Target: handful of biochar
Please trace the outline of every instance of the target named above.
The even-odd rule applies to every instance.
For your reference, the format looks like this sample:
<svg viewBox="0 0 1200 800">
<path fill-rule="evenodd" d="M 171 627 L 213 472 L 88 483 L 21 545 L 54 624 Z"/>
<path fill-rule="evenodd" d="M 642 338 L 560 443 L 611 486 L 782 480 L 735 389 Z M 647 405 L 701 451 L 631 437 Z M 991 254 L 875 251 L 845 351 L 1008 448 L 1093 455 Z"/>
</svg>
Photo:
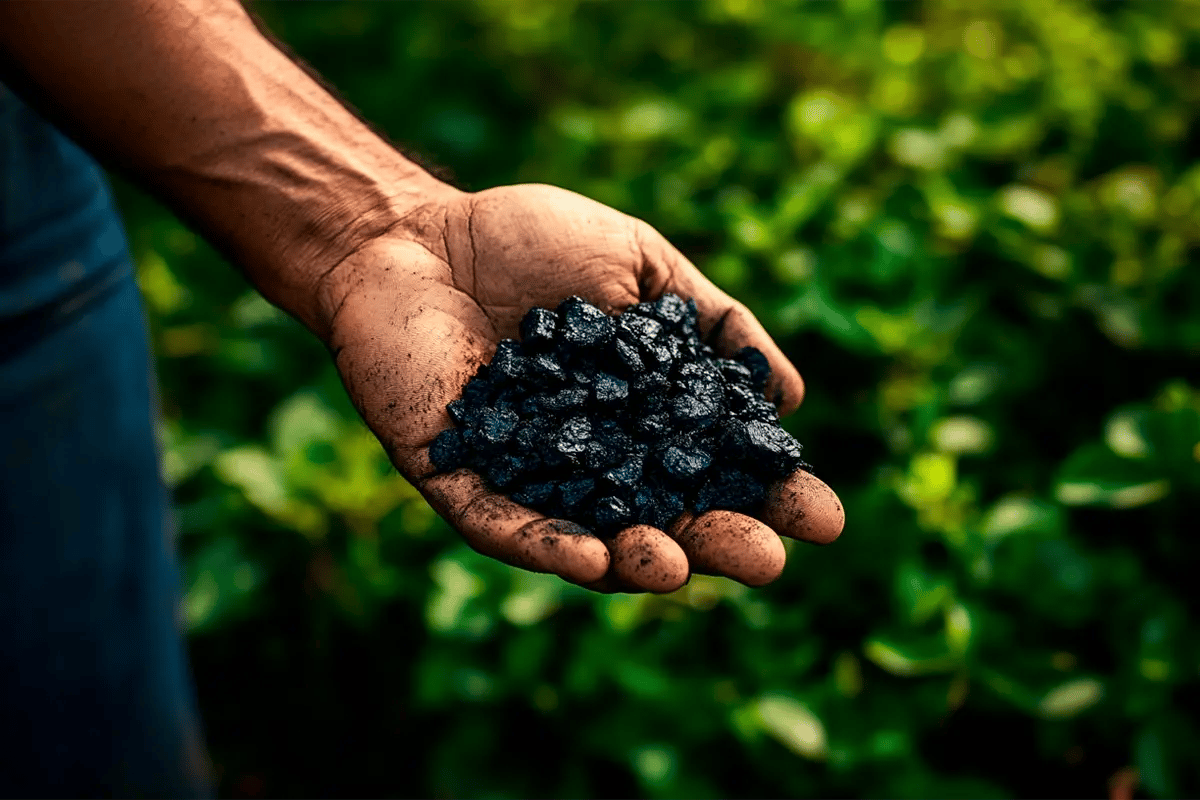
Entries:
<svg viewBox="0 0 1200 800">
<path fill-rule="evenodd" d="M 493 489 L 534 510 L 583 525 L 604 539 L 631 525 L 644 523 L 666 531 L 682 512 L 722 509 L 758 516 L 770 483 L 808 466 L 801 458 L 801 445 L 779 425 L 776 409 L 763 395 L 770 368 L 761 351 L 747 346 L 728 359 L 719 357 L 699 338 L 696 304 L 667 293 L 655 302 L 636 304 L 612 317 L 579 297 L 567 298 L 555 311 L 533 307 L 520 322 L 520 340 L 501 340 L 490 364 L 483 365 L 447 409 L 456 426 L 440 432 L 429 449 L 434 467 L 443 473 L 466 467 L 480 474 Z"/>
</svg>

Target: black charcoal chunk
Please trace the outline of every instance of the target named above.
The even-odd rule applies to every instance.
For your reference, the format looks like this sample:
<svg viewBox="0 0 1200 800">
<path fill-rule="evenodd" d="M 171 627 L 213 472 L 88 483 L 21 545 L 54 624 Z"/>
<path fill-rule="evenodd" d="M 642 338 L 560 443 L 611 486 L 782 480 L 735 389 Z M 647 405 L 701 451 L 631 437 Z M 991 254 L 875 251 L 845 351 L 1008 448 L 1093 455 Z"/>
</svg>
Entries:
<svg viewBox="0 0 1200 800">
<path fill-rule="evenodd" d="M 525 358 L 520 355 L 520 346 L 517 341 L 510 339 L 504 339 L 499 344 L 490 364 L 492 371 L 497 375 L 510 380 L 517 380 L 525 377 Z"/>
<path fill-rule="evenodd" d="M 583 454 L 583 463 L 586 469 L 594 473 L 608 468 L 617 459 L 600 441 L 592 440 L 586 444 Z"/>
<path fill-rule="evenodd" d="M 554 434 L 552 444 L 554 450 L 571 461 L 578 460 L 584 454 L 591 436 L 591 427 L 588 418 L 581 415 L 577 415 L 568 419 Z"/>
<path fill-rule="evenodd" d="M 614 496 L 609 496 L 598 499 L 592 509 L 592 514 L 595 520 L 598 531 L 615 533 L 629 524 L 633 518 L 632 512 L 627 504 L 619 498 Z"/>
<path fill-rule="evenodd" d="M 518 426 L 513 436 L 513 442 L 520 453 L 532 453 L 538 448 L 538 441 L 543 432 L 539 426 L 531 422 L 522 422 Z"/>
<path fill-rule="evenodd" d="M 466 457 L 465 446 L 460 431 L 455 428 L 449 428 L 440 432 L 430 445 L 430 459 L 434 467 L 440 472 L 448 472 L 458 469 L 466 464 Z"/>
<path fill-rule="evenodd" d="M 466 424 L 467 420 L 471 416 L 471 412 L 465 400 L 460 398 L 452 401 L 447 406 L 447 411 L 450 417 L 456 424 L 461 425 Z"/>
<path fill-rule="evenodd" d="M 549 309 L 541 308 L 532 308 L 521 321 L 519 332 L 523 343 L 532 350 L 547 349 L 553 345 L 558 325 L 557 315 Z"/>
<path fill-rule="evenodd" d="M 559 485 L 559 496 L 564 510 L 569 514 L 575 514 L 583 508 L 585 502 L 595 489 L 595 481 L 589 478 L 565 481 Z"/>
<path fill-rule="evenodd" d="M 598 349 L 610 341 L 615 332 L 615 323 L 612 317 L 579 297 L 571 297 L 559 306 L 560 327 L 559 332 L 562 342 L 569 345 L 586 349 Z"/>
<path fill-rule="evenodd" d="M 615 343 L 615 353 L 616 359 L 620 366 L 628 374 L 635 375 L 641 372 L 645 367 L 636 347 L 624 341 L 618 340 Z"/>
<path fill-rule="evenodd" d="M 766 357 L 756 348 L 748 346 L 740 349 L 734 355 L 734 359 L 742 363 L 751 373 L 751 386 L 762 391 L 770 374 L 770 368 Z"/>
<path fill-rule="evenodd" d="M 672 339 L 666 339 L 644 346 L 640 351 L 643 361 L 649 368 L 661 371 L 668 375 L 675 361 L 680 355 L 678 346 Z"/>
<path fill-rule="evenodd" d="M 644 465 L 644 458 L 633 454 L 618 466 L 614 467 L 603 473 L 602 478 L 607 484 L 616 489 L 628 491 L 634 489 L 642 477 Z"/>
<path fill-rule="evenodd" d="M 521 459 L 513 455 L 504 455 L 492 462 L 487 472 L 487 478 L 492 485 L 501 490 L 507 489 L 517 481 L 521 473 Z"/>
<path fill-rule="evenodd" d="M 689 307 L 681 298 L 672 294 L 664 294 L 659 300 L 655 301 L 655 317 L 661 322 L 673 328 L 677 328 L 681 326 L 689 315 Z M 690 310 L 694 321 L 695 308 L 694 300 Z"/>
<path fill-rule="evenodd" d="M 637 394 L 647 396 L 666 391 L 671 384 L 667 376 L 659 372 L 645 372 L 637 377 L 632 384 L 632 388 Z"/>
<path fill-rule="evenodd" d="M 515 492 L 510 496 L 513 501 L 537 510 L 546 510 L 554 495 L 555 484 L 550 482 L 538 482 L 530 484 Z"/>
<path fill-rule="evenodd" d="M 723 393 L 718 385 L 698 382 L 691 382 L 682 393 L 673 398 L 670 405 L 672 419 L 679 425 L 687 427 L 704 427 L 715 422 L 722 412 L 723 402 Z"/>
<path fill-rule="evenodd" d="M 738 470 L 726 470 L 715 476 L 701 488 L 694 506 L 697 513 L 715 509 L 724 509 L 742 513 L 751 514 L 758 510 L 765 498 L 765 489 L 761 481 L 746 473 Z"/>
<path fill-rule="evenodd" d="M 728 382 L 748 385 L 752 384 L 752 374 L 749 368 L 740 362 L 729 359 L 717 359 L 716 365 Z"/>
<path fill-rule="evenodd" d="M 722 385 L 725 381 L 722 373 L 718 367 L 711 363 L 692 361 L 679 365 L 675 372 L 674 379 L 681 382 L 694 380 L 715 385 Z"/>
<path fill-rule="evenodd" d="M 488 445 L 497 446 L 505 444 L 519 422 L 519 417 L 515 411 L 505 408 L 485 408 L 480 413 L 477 421 L 479 434 Z"/>
<path fill-rule="evenodd" d="M 541 398 L 541 406 L 544 411 L 561 412 L 575 411 L 581 409 L 588 399 L 588 390 L 581 388 L 568 388 L 557 391 L 553 394 Z"/>
<path fill-rule="evenodd" d="M 634 430 L 645 437 L 654 438 L 666 436 L 671 430 L 671 424 L 670 417 L 664 413 L 659 413 L 655 414 L 650 414 L 639 418 L 635 423 Z"/>
<path fill-rule="evenodd" d="M 664 531 L 668 531 L 686 508 L 684 497 L 679 493 L 663 491 L 655 494 L 653 503 L 638 520 Z"/>
<path fill-rule="evenodd" d="M 664 450 L 660 457 L 662 466 L 668 475 L 679 481 L 691 481 L 704 472 L 710 465 L 712 460 L 709 454 L 700 450 L 672 445 Z"/>
<path fill-rule="evenodd" d="M 543 354 L 527 358 L 526 365 L 526 374 L 529 380 L 542 386 L 561 384 L 567 381 L 566 372 L 560 364 L 548 355 Z"/>
<path fill-rule="evenodd" d="M 733 383 L 725 385 L 724 396 L 729 411 L 736 416 L 746 415 L 753 418 L 749 413 L 754 406 L 763 400 L 761 393 L 741 383 Z"/>
<path fill-rule="evenodd" d="M 654 318 L 627 313 L 617 318 L 615 324 L 620 340 L 632 345 L 641 347 L 657 341 L 664 333 L 663 325 Z"/>
<path fill-rule="evenodd" d="M 478 409 L 488 404 L 491 392 L 491 385 L 486 378 L 478 380 L 478 372 L 476 377 L 464 387 L 461 401 L 465 408 Z"/>
<path fill-rule="evenodd" d="M 598 373 L 593 386 L 593 394 L 596 401 L 604 406 L 622 402 L 628 398 L 629 392 L 629 387 L 627 382 L 606 373 Z"/>
</svg>

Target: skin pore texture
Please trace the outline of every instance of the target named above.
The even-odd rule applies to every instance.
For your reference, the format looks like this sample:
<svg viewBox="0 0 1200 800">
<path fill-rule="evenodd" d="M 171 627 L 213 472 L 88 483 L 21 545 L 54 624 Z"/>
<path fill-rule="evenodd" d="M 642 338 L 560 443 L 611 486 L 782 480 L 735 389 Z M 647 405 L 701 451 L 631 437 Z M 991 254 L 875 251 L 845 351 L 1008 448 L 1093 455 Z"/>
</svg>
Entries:
<svg viewBox="0 0 1200 800">
<path fill-rule="evenodd" d="M 450 422 L 446 409 L 481 363 L 488 362 L 501 338 L 515 338 L 520 317 L 532 306 L 552 307 L 576 294 L 611 314 L 668 291 L 697 301 L 702 336 L 722 356 L 750 344 L 766 354 L 773 372 L 766 391 L 784 414 L 794 411 L 805 395 L 801 376 L 746 307 L 724 293 L 648 224 L 579 195 L 547 185 L 511 185 L 468 194 L 441 182 L 405 158 L 262 34 L 236 0 L 206 0 L 45 3 L 8 0 L 0 5 L 0 78 L 77 140 L 161 199 L 236 264 L 265 297 L 294 316 L 327 345 L 354 404 L 397 468 L 475 550 L 515 566 L 552 574 L 599 591 L 673 591 L 693 573 L 723 575 L 756 587 L 775 580 L 785 565 L 784 536 L 824 545 L 838 537 L 845 521 L 841 503 L 828 485 L 800 471 L 772 487 L 761 521 L 726 510 L 684 516 L 668 532 L 642 525 L 627 529 L 606 544 L 567 520 L 552 520 L 489 490 L 469 471 L 434 476 L 427 446 Z"/>
</svg>

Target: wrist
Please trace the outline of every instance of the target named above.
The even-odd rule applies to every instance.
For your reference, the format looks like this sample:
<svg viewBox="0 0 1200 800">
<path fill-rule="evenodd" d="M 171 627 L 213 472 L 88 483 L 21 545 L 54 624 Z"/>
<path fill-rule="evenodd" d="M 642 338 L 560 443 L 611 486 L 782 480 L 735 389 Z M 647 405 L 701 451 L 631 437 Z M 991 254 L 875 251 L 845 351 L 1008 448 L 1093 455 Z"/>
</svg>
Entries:
<svg viewBox="0 0 1200 800">
<path fill-rule="evenodd" d="M 322 232 L 308 228 L 287 247 L 280 248 L 282 256 L 272 273 L 281 278 L 271 284 L 280 287 L 286 283 L 293 289 L 293 299 L 270 297 L 268 287 L 259 287 L 266 297 L 298 318 L 322 340 L 328 342 L 335 317 L 347 294 L 366 286 L 388 286 L 388 293 L 405 294 L 408 276 L 414 283 L 428 277 L 431 254 L 443 254 L 442 240 L 447 208 L 467 194 L 424 173 L 398 178 L 377 195 L 375 204 L 365 202 L 366 194 L 354 193 L 338 216 L 348 224 L 323 225 Z"/>
</svg>

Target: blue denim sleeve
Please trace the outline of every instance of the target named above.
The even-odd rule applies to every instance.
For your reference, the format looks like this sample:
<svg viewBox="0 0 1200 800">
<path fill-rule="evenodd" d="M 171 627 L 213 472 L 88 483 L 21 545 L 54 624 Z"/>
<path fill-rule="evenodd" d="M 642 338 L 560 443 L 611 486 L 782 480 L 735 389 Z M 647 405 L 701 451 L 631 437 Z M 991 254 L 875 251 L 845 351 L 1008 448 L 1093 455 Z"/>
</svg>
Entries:
<svg viewBox="0 0 1200 800">
<path fill-rule="evenodd" d="M 101 169 L 89 156 L 0 85 L 0 742 L 0 797 L 202 797 L 213 796 L 178 615 L 180 584 L 167 491 L 161 480 L 154 429 L 156 388 L 142 307 L 121 223 Z"/>
</svg>

